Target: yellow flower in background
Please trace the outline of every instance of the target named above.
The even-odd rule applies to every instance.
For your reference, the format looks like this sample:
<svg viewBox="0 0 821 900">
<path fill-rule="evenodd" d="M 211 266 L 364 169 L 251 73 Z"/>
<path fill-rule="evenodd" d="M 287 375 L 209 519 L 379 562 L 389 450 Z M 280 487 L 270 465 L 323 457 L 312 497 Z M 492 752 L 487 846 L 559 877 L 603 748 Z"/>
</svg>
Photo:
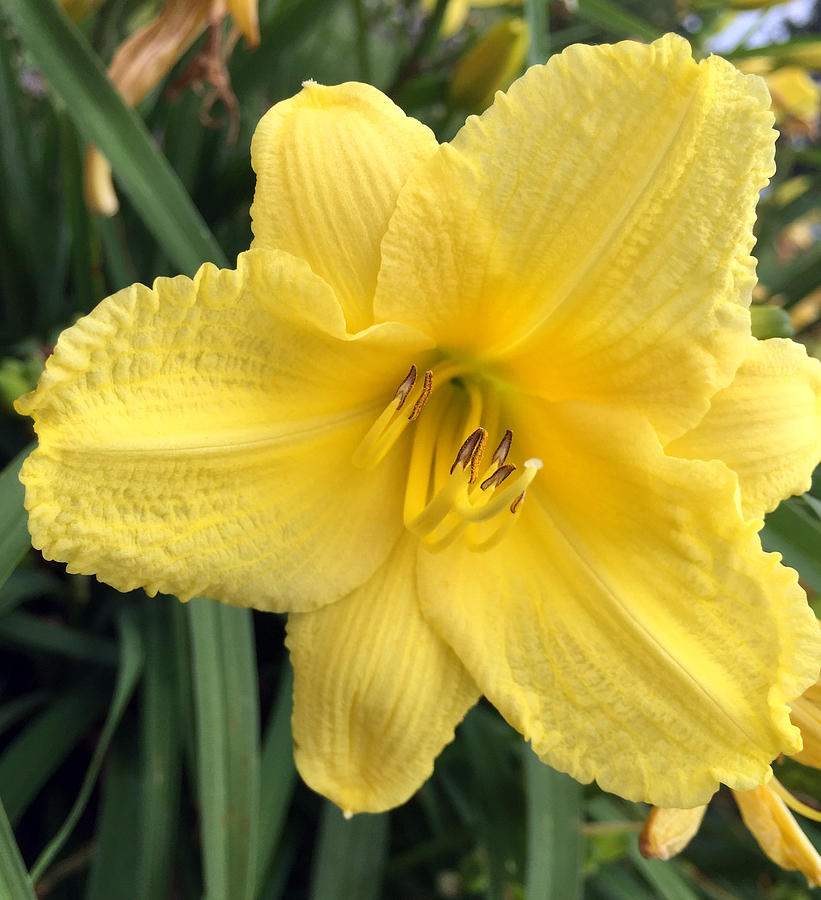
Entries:
<svg viewBox="0 0 821 900">
<path fill-rule="evenodd" d="M 765 854 L 784 870 L 803 872 L 810 887 L 821 885 L 821 858 L 784 802 L 770 786 L 766 785 L 747 791 L 733 791 L 743 821 Z M 682 851 L 696 834 L 706 811 L 706 805 L 690 809 L 653 808 L 644 824 L 639 842 L 640 850 L 645 857 L 666 860 Z"/>
<path fill-rule="evenodd" d="M 108 71 L 109 77 L 130 106 L 135 106 L 153 90 L 210 24 L 217 25 L 228 11 L 233 17 L 249 45 L 255 46 L 259 43 L 258 0 L 165 0 L 163 9 L 155 19 L 129 37 L 114 53 Z M 110 164 L 96 147 L 89 147 L 84 162 L 84 189 L 87 206 L 96 213 L 111 216 L 117 212 L 119 204 L 112 182 Z"/>
<path fill-rule="evenodd" d="M 506 89 L 521 72 L 525 62 L 529 40 L 529 33 L 526 23 L 520 18 L 503 19 L 487 31 L 459 61 L 454 69 L 449 88 L 450 97 L 453 101 L 470 110 L 481 112 L 491 104 L 497 91 Z"/>
<path fill-rule="evenodd" d="M 787 57 L 773 56 L 755 56 L 740 60 L 737 64 L 741 72 L 762 75 L 765 80 L 772 99 L 772 107 L 779 129 L 788 136 L 799 136 L 814 137 L 818 132 L 819 119 L 821 115 L 821 88 L 803 65 L 781 64 Z"/>
<path fill-rule="evenodd" d="M 293 731 L 297 764 L 307 783 L 348 811 L 377 811 L 402 803 L 419 787 L 464 714 L 483 692 L 547 763 L 626 797 L 674 807 L 705 803 L 721 781 L 746 790 L 766 780 L 773 757 L 801 748 L 787 705 L 816 679 L 821 657 L 818 628 L 794 573 L 759 546 L 762 515 L 789 494 L 806 490 L 821 448 L 820 365 L 790 340 L 753 340 L 748 307 L 755 278 L 751 254 L 755 201 L 773 169 L 772 117 L 764 84 L 717 57 L 695 64 L 686 41 L 672 34 L 650 45 L 574 46 L 524 75 L 480 118 L 474 117 L 445 145 L 372 86 L 310 84 L 266 113 L 254 136 L 253 246 L 229 272 L 205 264 L 196 275 L 132 286 L 109 298 L 62 335 L 37 389 L 18 402 L 18 411 L 34 416 L 40 444 L 22 468 L 33 544 L 74 572 L 92 573 L 122 591 L 138 588 L 289 613 L 287 640 L 295 672 Z"/>
<path fill-rule="evenodd" d="M 803 67 L 795 66 L 783 66 L 766 75 L 765 79 L 772 98 L 773 110 L 782 131 L 788 134 L 815 137 L 818 133 L 819 117 L 821 117 L 821 88 Z"/>
</svg>

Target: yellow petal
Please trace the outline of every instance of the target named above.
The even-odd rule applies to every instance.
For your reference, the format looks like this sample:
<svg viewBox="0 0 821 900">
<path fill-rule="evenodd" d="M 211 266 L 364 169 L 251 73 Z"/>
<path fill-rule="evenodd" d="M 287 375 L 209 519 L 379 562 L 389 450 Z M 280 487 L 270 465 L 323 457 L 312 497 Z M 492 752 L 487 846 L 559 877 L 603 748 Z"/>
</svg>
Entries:
<svg viewBox="0 0 821 900">
<path fill-rule="evenodd" d="M 293 727 L 296 763 L 305 782 L 348 812 L 377 812 L 399 805 L 409 798 L 431 774 L 435 757 L 453 737 L 454 728 L 479 697 L 478 689 L 447 645 L 432 630 L 419 613 L 415 572 L 417 541 L 406 535 L 376 574 L 349 596 L 319 611 L 289 615 L 287 640 L 295 673 Z"/>
<path fill-rule="evenodd" d="M 688 809 L 653 807 L 646 820 L 639 837 L 639 850 L 645 858 L 667 860 L 681 852 L 696 834 L 702 822 L 707 806 L 703 805 Z"/>
<path fill-rule="evenodd" d="M 803 764 L 817 768 L 821 768 L 821 683 L 817 682 L 805 691 L 802 696 L 791 702 L 791 720 L 801 731 L 803 742 L 802 750 L 793 755 L 794 759 Z"/>
<path fill-rule="evenodd" d="M 801 871 L 806 877 L 810 887 L 821 885 L 821 858 L 782 800 L 766 785 L 753 790 L 734 793 L 743 821 L 767 856 L 783 869 Z"/>
<path fill-rule="evenodd" d="M 328 87 L 308 82 L 297 96 L 276 105 L 260 121 L 251 144 L 252 164 L 258 178 L 252 209 L 254 247 L 282 249 L 306 260 L 332 287 L 344 309 L 350 332 L 373 323 L 372 301 L 379 262 L 379 246 L 400 189 L 410 170 L 438 147 L 429 128 L 408 117 L 376 88 L 354 83 Z"/>
<path fill-rule="evenodd" d="M 747 355 L 732 383 L 713 398 L 708 413 L 697 427 L 665 447 L 668 454 L 693 459 L 721 459 L 738 475 L 744 512 L 748 517 L 757 518 L 774 509 L 783 498 L 809 490 L 813 470 L 821 458 L 821 362 L 808 357 L 803 346 L 790 340 L 774 338 L 764 341 L 750 340 Z"/>
<path fill-rule="evenodd" d="M 329 288 L 300 260 L 264 250 L 241 254 L 236 272 L 204 265 L 195 278 L 157 279 L 152 290 L 137 284 L 109 298 L 61 336 L 36 391 L 18 400 L 17 411 L 34 416 L 40 444 L 21 470 L 33 542 L 49 558 L 68 563 L 68 571 L 93 574 L 122 591 L 141 587 L 189 598 L 202 595 L 234 604 L 276 610 L 313 608 L 339 598 L 370 577 L 392 547 L 399 531 L 407 454 L 400 447 L 375 471 L 364 473 L 349 462 L 356 446 L 385 402 L 385 385 L 398 379 L 424 343 L 400 326 L 378 326 L 352 340 L 345 335 L 343 315 Z"/>
<path fill-rule="evenodd" d="M 538 452 L 545 462 L 518 511 L 521 518 L 498 546 L 476 555 L 455 544 L 440 555 L 420 555 L 420 591 L 423 613 L 452 647 L 485 694 L 529 741 L 542 760 L 584 782 L 595 778 L 604 789 L 661 806 L 686 808 L 707 802 L 720 782 L 747 789 L 763 781 L 776 754 L 799 749 L 799 731 L 789 723 L 787 704 L 817 679 L 821 647 L 818 628 L 793 571 L 779 565 L 780 556 L 762 552 L 754 523 L 744 521 L 737 506 L 737 478 L 721 462 L 688 461 L 665 456 L 652 428 L 638 416 L 583 402 L 548 405 L 529 401 L 529 407 L 506 415 L 524 453 Z"/>
<path fill-rule="evenodd" d="M 459 354 L 503 357 L 509 378 L 550 399 L 582 398 L 628 405 L 643 411 L 667 438 L 682 433 L 702 418 L 712 394 L 729 383 L 743 356 L 749 331 L 748 306 L 754 281 L 752 224 L 758 193 L 773 170 L 772 116 L 764 83 L 715 56 L 696 65 L 686 41 L 671 34 L 649 46 L 628 42 L 610 46 L 573 46 L 522 76 L 481 118 L 471 118 L 454 140 L 409 175 L 382 245 L 382 261 L 375 303 L 377 318 L 413 323 Z"/>
<path fill-rule="evenodd" d="M 255 48 L 259 43 L 258 0 L 227 0 L 228 9 L 249 45 Z"/>
</svg>

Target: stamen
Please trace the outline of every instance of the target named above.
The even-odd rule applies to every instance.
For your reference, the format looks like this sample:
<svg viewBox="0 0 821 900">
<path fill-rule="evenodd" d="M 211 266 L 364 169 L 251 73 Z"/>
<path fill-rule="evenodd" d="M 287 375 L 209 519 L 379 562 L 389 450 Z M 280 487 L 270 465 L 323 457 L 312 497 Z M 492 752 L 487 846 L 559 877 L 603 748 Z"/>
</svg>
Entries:
<svg viewBox="0 0 821 900">
<path fill-rule="evenodd" d="M 416 381 L 417 373 L 416 365 L 412 365 L 408 374 L 398 387 L 393 400 L 399 399 L 399 403 L 396 407 L 396 411 L 401 410 Z"/>
<path fill-rule="evenodd" d="M 480 484 L 480 490 L 485 491 L 491 487 L 495 487 L 502 483 L 517 467 L 511 464 L 507 464 L 501 466 Z M 495 453 L 494 460 L 495 462 Z"/>
<path fill-rule="evenodd" d="M 481 441 L 483 447 L 487 434 L 483 428 L 479 427 L 472 432 L 465 440 L 457 453 L 456 458 L 450 469 L 450 474 L 453 474 L 456 468 L 460 463 L 464 471 L 472 460 L 477 447 Z"/>
<path fill-rule="evenodd" d="M 510 513 L 515 514 L 518 508 L 525 498 L 526 492 L 524 491 L 516 497 L 513 501 L 510 506 Z"/>
<path fill-rule="evenodd" d="M 511 430 L 507 429 L 500 443 L 494 452 L 491 463 L 501 466 L 506 460 L 511 447 L 513 435 Z"/>
<path fill-rule="evenodd" d="M 527 488 L 543 465 L 542 461 L 538 459 L 529 459 L 524 463 L 522 473 L 507 486 L 496 492 L 487 500 L 483 499 L 474 505 L 469 502 L 457 503 L 454 510 L 468 521 L 475 522 L 487 521 L 512 504 Z"/>
<path fill-rule="evenodd" d="M 482 458 L 487 441 L 487 431 L 480 427 L 480 437 L 470 461 L 470 473 L 469 484 L 473 485 L 476 481 L 479 475 L 479 471 Z"/>
<path fill-rule="evenodd" d="M 433 375 L 432 370 L 427 370 L 424 377 L 424 381 L 421 394 L 414 405 L 408 417 L 408 421 L 413 421 L 418 417 L 431 394 L 432 388 Z M 401 409 L 401 402 L 397 409 Z M 415 375 L 415 366 L 414 369 L 414 377 Z"/>
</svg>

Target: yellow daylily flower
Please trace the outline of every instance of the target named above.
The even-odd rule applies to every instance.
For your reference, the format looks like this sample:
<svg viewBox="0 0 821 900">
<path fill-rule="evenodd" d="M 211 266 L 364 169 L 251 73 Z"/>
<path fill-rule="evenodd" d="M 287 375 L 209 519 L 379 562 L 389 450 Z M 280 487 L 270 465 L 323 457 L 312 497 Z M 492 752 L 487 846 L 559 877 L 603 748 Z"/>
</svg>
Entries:
<svg viewBox="0 0 821 900">
<path fill-rule="evenodd" d="M 156 18 L 129 37 L 115 52 L 108 69 L 109 77 L 129 105 L 135 106 L 156 87 L 209 25 L 219 23 L 228 9 L 251 47 L 259 44 L 258 0 L 165 0 L 163 8 Z M 95 146 L 87 149 L 84 165 L 84 191 L 86 202 L 91 210 L 101 215 L 112 216 L 118 211 L 119 203 L 112 181 L 110 164 Z"/>
<path fill-rule="evenodd" d="M 773 170 L 772 118 L 764 84 L 717 57 L 696 64 L 685 40 L 671 34 L 650 45 L 574 46 L 529 71 L 446 145 L 372 86 L 311 84 L 264 115 L 252 140 L 254 245 L 229 272 L 205 264 L 196 275 L 132 286 L 109 298 L 62 335 L 36 391 L 17 402 L 19 411 L 33 416 L 40 443 L 22 469 L 32 542 L 48 556 L 124 590 L 138 588 L 289 613 L 287 641 L 295 671 L 293 730 L 297 765 L 308 784 L 347 811 L 378 811 L 403 803 L 430 774 L 434 759 L 482 692 L 555 768 L 633 799 L 684 807 L 706 802 L 720 782 L 749 789 L 767 779 L 774 756 L 801 747 L 786 705 L 818 677 L 821 640 L 795 573 L 760 548 L 761 516 L 787 494 L 805 490 L 821 451 L 821 366 L 788 340 L 754 341 L 748 307 L 755 278 L 751 247 L 756 198 Z"/>
</svg>

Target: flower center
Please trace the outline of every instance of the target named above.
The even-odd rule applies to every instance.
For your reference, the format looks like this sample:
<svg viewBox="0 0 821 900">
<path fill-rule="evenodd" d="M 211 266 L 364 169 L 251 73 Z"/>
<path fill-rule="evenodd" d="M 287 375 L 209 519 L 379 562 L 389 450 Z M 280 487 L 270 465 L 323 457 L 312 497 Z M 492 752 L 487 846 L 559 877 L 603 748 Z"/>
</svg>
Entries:
<svg viewBox="0 0 821 900">
<path fill-rule="evenodd" d="M 443 550 L 461 536 L 470 550 L 482 551 L 496 545 L 514 524 L 528 487 L 543 463 L 538 459 L 527 459 L 520 470 L 507 461 L 514 436 L 510 429 L 505 430 L 488 462 L 486 453 L 489 437 L 498 427 L 498 408 L 495 392 L 484 393 L 470 378 L 461 379 L 467 372 L 456 363 L 443 363 L 418 378 L 415 365 L 400 384 L 394 396 L 366 434 L 353 456 L 354 466 L 367 469 L 377 466 L 408 428 L 415 428 L 405 494 L 403 516 L 405 525 L 431 551 Z M 463 381 L 458 391 L 452 383 L 456 377 Z"/>
</svg>

